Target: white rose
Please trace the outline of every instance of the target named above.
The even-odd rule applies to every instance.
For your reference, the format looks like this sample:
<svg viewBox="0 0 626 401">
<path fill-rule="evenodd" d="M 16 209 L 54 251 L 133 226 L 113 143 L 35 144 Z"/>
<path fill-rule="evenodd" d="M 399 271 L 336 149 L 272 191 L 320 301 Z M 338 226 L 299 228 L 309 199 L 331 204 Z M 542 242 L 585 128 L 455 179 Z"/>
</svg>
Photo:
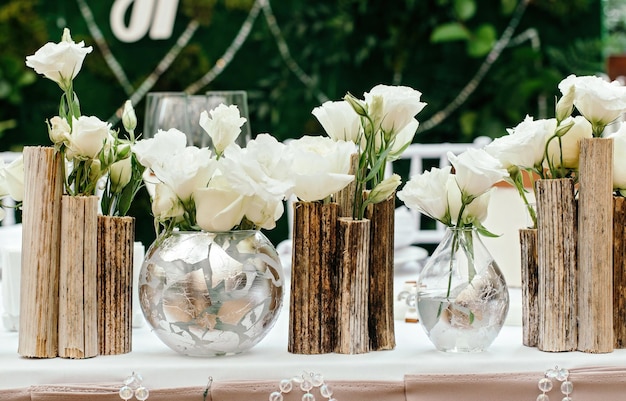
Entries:
<svg viewBox="0 0 626 401">
<path fill-rule="evenodd" d="M 71 83 L 81 69 L 85 56 L 93 50 L 91 46 L 85 47 L 83 41 L 76 43 L 70 38 L 69 31 L 66 27 L 63 37 L 65 39 L 58 43 L 47 43 L 32 55 L 26 57 L 26 65 L 34 70 L 38 73 L 54 81 L 65 91 L 71 87 Z"/>
<path fill-rule="evenodd" d="M 471 197 L 476 197 L 484 193 L 496 183 L 508 177 L 508 173 L 497 159 L 490 155 L 486 150 L 481 149 L 470 148 L 457 156 L 450 152 L 446 155 L 455 169 L 455 177 L 458 185 L 464 196 Z"/>
<path fill-rule="evenodd" d="M 522 168 L 532 168 L 536 166 L 541 166 L 544 155 L 546 142 L 548 138 L 554 134 L 557 124 L 555 119 L 541 120 L 537 120 L 533 121 L 533 117 L 527 116 L 524 120 L 514 128 L 508 130 L 509 134 L 498 138 L 486 145 L 485 150 L 492 156 L 499 160 L 503 168 L 508 168 L 515 166 Z"/>
<path fill-rule="evenodd" d="M 560 148 L 558 137 L 553 139 L 548 146 L 548 156 L 553 166 L 557 168 L 561 167 L 571 169 L 577 169 L 579 164 L 580 147 L 580 143 L 583 138 L 592 138 L 592 128 L 591 123 L 581 116 L 570 117 L 563 121 L 563 125 L 569 124 L 572 120 L 574 122 L 573 126 L 561 138 L 561 144 Z M 563 162 L 561 165 L 561 151 Z"/>
<path fill-rule="evenodd" d="M 110 124 L 102 121 L 98 118 L 94 116 L 82 116 L 77 119 L 73 116 L 72 129 L 71 134 L 66 137 L 67 153 L 69 159 L 79 158 L 77 159 L 94 159 L 107 143 L 113 141 L 110 132 Z"/>
<path fill-rule="evenodd" d="M 247 120 L 240 116 L 240 112 L 236 105 L 227 106 L 222 103 L 208 113 L 204 110 L 201 114 L 199 123 L 205 132 L 210 136 L 216 153 L 220 156 L 226 147 L 235 141 L 241 132 L 241 127 Z"/>
<path fill-rule="evenodd" d="M 244 216 L 244 203 L 245 197 L 227 186 L 196 189 L 193 194 L 196 207 L 196 218 L 198 226 L 204 230 L 216 232 L 229 230 L 240 224 Z"/>
<path fill-rule="evenodd" d="M 58 116 L 56 116 L 48 121 L 48 127 L 49 137 L 54 145 L 58 145 L 62 144 L 71 133 L 71 128 L 67 120 Z"/>
<path fill-rule="evenodd" d="M 328 101 L 313 109 L 312 113 L 317 119 L 324 129 L 328 136 L 335 140 L 349 141 L 356 143 L 363 140 L 361 133 L 360 117 L 346 101 Z"/>
<path fill-rule="evenodd" d="M 154 188 L 155 192 L 154 198 L 152 200 L 152 212 L 155 219 L 162 221 L 174 218 L 178 218 L 184 216 L 184 210 L 183 206 L 173 190 L 168 185 L 161 183 L 157 183 Z"/>
<path fill-rule="evenodd" d="M 24 190 L 24 169 L 23 158 L 24 157 L 20 156 L 4 168 L 5 181 L 8 193 L 14 200 L 19 202 L 23 200 Z"/>
<path fill-rule="evenodd" d="M 626 109 L 626 88 L 616 81 L 609 82 L 600 77 L 594 76 L 580 76 L 570 75 L 559 83 L 558 88 L 564 96 L 574 87 L 574 99 L 573 103 L 578 110 L 593 126 L 594 136 L 600 136 L 605 126 L 619 117 Z"/>
<path fill-rule="evenodd" d="M 188 205 L 191 200 L 193 193 L 196 189 L 206 187 L 211 179 L 217 166 L 215 160 L 211 158 L 211 153 L 209 149 L 189 146 L 171 156 L 158 165 L 153 165 L 153 171 L 158 179 L 162 182 L 167 184 L 175 193 L 184 205 Z"/>
<path fill-rule="evenodd" d="M 419 175 L 413 176 L 404 186 L 402 190 L 397 193 L 397 197 L 404 202 L 407 207 L 425 214 L 434 219 L 440 221 L 446 225 L 450 225 L 450 216 L 448 211 L 447 196 L 447 185 L 448 179 L 451 175 L 451 167 L 434 168 Z"/>
<path fill-rule="evenodd" d="M 118 193 L 122 191 L 126 185 L 130 182 L 132 175 L 132 157 L 127 157 L 127 158 L 117 161 L 110 166 L 109 175 L 110 180 L 111 184 L 111 191 L 114 193 Z"/>
<path fill-rule="evenodd" d="M 187 147 L 187 138 L 184 133 L 174 128 L 167 131 L 159 130 L 153 138 L 139 140 L 133 145 L 132 149 L 136 156 L 139 163 L 147 168 L 151 168 L 155 165 L 159 165 L 176 153 Z"/>
<path fill-rule="evenodd" d="M 350 157 L 356 151 L 354 143 L 341 140 L 336 141 L 328 137 L 320 137 L 304 136 L 288 143 L 287 150 L 291 155 L 293 162 L 291 171 L 293 175 L 295 185 L 293 191 L 298 198 L 304 201 L 315 201 L 324 199 L 330 195 L 341 190 L 354 180 L 354 175 L 348 174 L 350 170 Z"/>
<path fill-rule="evenodd" d="M 626 123 L 622 123 L 618 131 L 610 136 L 613 140 L 613 188 L 617 190 L 626 190 L 626 163 L 623 162 L 626 160 Z"/>
<path fill-rule="evenodd" d="M 421 92 L 409 87 L 403 86 L 390 86 L 380 84 L 371 89 L 370 92 L 364 94 L 365 100 L 369 107 L 372 107 L 372 103 L 376 103 L 376 97 L 382 97 L 381 127 L 386 136 L 396 134 L 406 127 L 406 126 L 427 104 L 420 101 Z"/>
</svg>

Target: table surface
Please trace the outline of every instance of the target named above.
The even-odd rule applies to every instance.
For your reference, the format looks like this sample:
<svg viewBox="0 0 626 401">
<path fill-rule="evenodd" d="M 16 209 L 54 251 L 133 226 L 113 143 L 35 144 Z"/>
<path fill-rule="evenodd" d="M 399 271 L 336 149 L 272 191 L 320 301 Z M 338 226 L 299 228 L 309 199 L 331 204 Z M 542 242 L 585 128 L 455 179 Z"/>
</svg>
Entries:
<svg viewBox="0 0 626 401">
<path fill-rule="evenodd" d="M 73 383 L 119 383 L 133 372 L 139 372 L 144 378 L 146 385 L 153 389 L 162 388 L 204 386 L 210 375 L 216 381 L 260 380 L 278 380 L 291 377 L 304 371 L 321 373 L 329 380 L 385 380 L 402 381 L 405 375 L 436 373 L 474 373 L 541 372 L 556 365 L 571 369 L 584 367 L 605 366 L 626 367 L 626 350 L 619 350 L 606 354 L 587 354 L 579 352 L 553 353 L 542 352 L 522 345 L 522 328 L 518 325 L 506 325 L 489 349 L 483 353 L 469 354 L 450 354 L 436 351 L 420 325 L 396 320 L 396 349 L 389 351 L 382 351 L 356 355 L 329 354 L 317 355 L 295 355 L 287 352 L 288 318 L 288 295 L 285 295 L 281 316 L 266 338 L 248 352 L 233 356 L 206 358 L 194 358 L 180 355 L 166 347 L 150 330 L 147 325 L 133 329 L 132 352 L 124 355 L 104 356 L 81 360 L 74 360 L 58 358 L 46 359 L 21 358 L 17 353 L 18 332 L 0 331 L 0 389 L 19 388 L 35 385 Z M 512 289 L 512 314 L 520 302 L 519 289 Z M 398 280 L 403 280 L 402 274 L 396 277 L 396 289 Z"/>
</svg>

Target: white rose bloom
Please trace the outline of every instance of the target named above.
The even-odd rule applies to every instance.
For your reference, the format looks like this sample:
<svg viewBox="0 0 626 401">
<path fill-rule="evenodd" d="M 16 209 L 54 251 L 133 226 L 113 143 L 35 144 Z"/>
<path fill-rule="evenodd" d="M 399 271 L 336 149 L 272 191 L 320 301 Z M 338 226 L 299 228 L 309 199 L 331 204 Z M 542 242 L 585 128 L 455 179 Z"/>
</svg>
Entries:
<svg viewBox="0 0 626 401">
<path fill-rule="evenodd" d="M 110 167 L 109 174 L 111 185 L 111 191 L 114 193 L 118 193 L 122 191 L 126 185 L 130 182 L 132 175 L 132 160 L 131 156 L 113 163 Z"/>
<path fill-rule="evenodd" d="M 324 199 L 330 195 L 341 190 L 354 180 L 354 175 L 349 174 L 351 155 L 357 150 L 354 143 L 341 140 L 336 141 L 328 137 L 304 136 L 288 143 L 287 150 L 291 155 L 292 161 L 291 171 L 295 185 L 292 192 L 302 201 L 315 201 Z"/>
<path fill-rule="evenodd" d="M 199 124 L 208 135 L 210 136 L 216 153 L 221 155 L 226 147 L 235 141 L 241 132 L 241 127 L 247 120 L 240 116 L 240 112 L 236 105 L 227 106 L 222 103 L 208 113 L 205 111 L 201 112 Z"/>
<path fill-rule="evenodd" d="M 618 81 L 609 82 L 600 77 L 594 76 L 580 76 L 570 75 L 559 83 L 558 88 L 564 96 L 569 92 L 571 87 L 574 86 L 574 99 L 573 103 L 578 110 L 594 127 L 594 136 L 600 136 L 605 126 L 619 117 L 626 109 L 626 87 L 622 86 Z"/>
<path fill-rule="evenodd" d="M 365 101 L 371 108 L 377 101 L 377 96 L 382 98 L 381 126 L 386 135 L 394 135 L 403 130 L 426 105 L 426 103 L 420 101 L 421 92 L 409 87 L 403 86 L 390 86 L 380 84 L 371 89 L 370 92 L 364 94 Z"/>
<path fill-rule="evenodd" d="M 71 132 L 71 128 L 67 120 L 58 116 L 49 119 L 48 126 L 49 137 L 54 145 L 59 145 L 64 142 Z"/>
<path fill-rule="evenodd" d="M 152 211 L 153 215 L 157 220 L 162 221 L 173 218 L 183 217 L 184 213 L 184 209 L 183 206 L 173 190 L 168 185 L 161 183 L 157 183 L 155 186 L 155 194 L 152 200 Z"/>
<path fill-rule="evenodd" d="M 626 163 L 623 162 L 626 160 L 626 123 L 622 123 L 618 131 L 614 133 L 609 137 L 613 139 L 613 188 L 617 190 L 626 190 Z"/>
<path fill-rule="evenodd" d="M 24 190 L 24 169 L 23 158 L 24 157 L 20 156 L 8 165 L 4 167 L 4 176 L 7 189 L 8 193 L 14 200 L 19 202 L 23 200 Z"/>
<path fill-rule="evenodd" d="M 536 166 L 540 166 L 544 157 L 545 147 L 547 139 L 554 134 L 557 125 L 556 119 L 538 120 L 534 120 L 528 115 L 524 120 L 514 128 L 508 130 L 509 134 L 498 138 L 486 145 L 485 150 L 492 156 L 499 160 L 503 168 L 508 168 L 515 166 L 522 168 L 532 168 Z"/>
<path fill-rule="evenodd" d="M 241 194 L 233 190 L 226 185 L 215 187 L 212 181 L 212 187 L 206 188 L 198 188 L 193 194 L 196 207 L 196 218 L 198 226 L 204 230 L 216 232 L 229 230 L 238 225 L 239 225 L 244 216 L 244 205 L 245 197 Z"/>
<path fill-rule="evenodd" d="M 132 148 L 137 157 L 138 162 L 147 168 L 151 168 L 155 165 L 160 165 L 176 153 L 187 147 L 187 138 L 184 133 L 176 129 L 172 128 L 167 131 L 159 130 L 153 138 L 140 140 L 135 143 Z"/>
<path fill-rule="evenodd" d="M 361 133 L 360 117 L 346 101 L 328 101 L 313 109 L 312 113 L 317 119 L 324 129 L 328 136 L 335 140 L 349 141 L 356 143 L 363 140 Z"/>
<path fill-rule="evenodd" d="M 68 160 L 76 158 L 83 159 L 94 159 L 107 143 L 113 141 L 110 131 L 111 125 L 94 116 L 82 116 L 77 119 L 73 116 L 72 129 L 71 134 L 66 137 L 67 153 Z"/>
<path fill-rule="evenodd" d="M 458 185 L 464 196 L 471 196 L 476 197 L 484 193 L 496 183 L 508 177 L 508 173 L 497 159 L 490 155 L 486 150 L 481 149 L 470 148 L 457 156 L 450 152 L 446 155 L 455 169 L 455 177 Z"/>
<path fill-rule="evenodd" d="M 574 122 L 573 126 L 568 130 L 566 134 L 561 137 L 561 147 L 559 147 L 559 142 L 558 138 L 553 139 L 548 146 L 548 155 L 554 167 L 562 167 L 572 169 L 578 168 L 580 151 L 580 143 L 583 138 L 592 138 L 592 128 L 591 123 L 581 116 L 570 117 L 563 121 L 563 125 L 567 125 L 572 121 Z M 562 152 L 563 163 L 561 166 L 561 150 Z"/>
<path fill-rule="evenodd" d="M 397 194 L 398 198 L 404 202 L 406 206 L 425 214 L 434 219 L 442 222 L 447 225 L 450 223 L 450 216 L 448 211 L 447 196 L 447 183 L 448 179 L 451 175 L 451 167 L 434 168 L 419 175 L 413 176 Z"/>
<path fill-rule="evenodd" d="M 174 192 L 185 206 L 190 202 L 194 191 L 199 188 L 206 187 L 211 179 L 217 166 L 216 161 L 212 159 L 210 150 L 206 148 L 200 148 L 189 146 L 171 156 L 158 165 L 153 165 L 153 170 L 157 178 L 162 182 L 167 184 Z"/>
<path fill-rule="evenodd" d="M 79 72 L 82 66 L 85 56 L 93 50 L 91 46 L 85 47 L 83 41 L 76 43 L 70 38 L 69 31 L 66 27 L 63 37 L 65 39 L 58 43 L 48 42 L 32 55 L 26 57 L 26 65 L 34 70 L 39 74 L 43 75 L 57 83 L 64 91 L 71 87 L 71 82 Z"/>
</svg>

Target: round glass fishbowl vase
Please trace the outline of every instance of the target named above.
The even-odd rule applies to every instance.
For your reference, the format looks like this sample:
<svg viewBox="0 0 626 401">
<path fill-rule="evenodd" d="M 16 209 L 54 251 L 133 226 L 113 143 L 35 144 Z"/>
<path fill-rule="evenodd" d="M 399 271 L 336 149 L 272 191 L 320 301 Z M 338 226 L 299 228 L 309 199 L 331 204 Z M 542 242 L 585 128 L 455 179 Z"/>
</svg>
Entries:
<svg viewBox="0 0 626 401">
<path fill-rule="evenodd" d="M 172 349 L 182 354 L 192 356 L 212 356 L 236 354 L 250 349 L 262 340 L 275 324 L 282 306 L 284 285 L 282 265 L 274 246 L 260 231 L 252 230 L 211 233 L 202 231 L 174 232 L 156 240 L 148 250 L 139 275 L 138 288 L 141 308 L 148 323 L 160 340 Z"/>
<path fill-rule="evenodd" d="M 480 352 L 486 349 L 496 338 L 505 322 L 509 306 L 509 293 L 505 279 L 494 259 L 484 245 L 476 229 L 466 228 L 448 228 L 442 241 L 435 250 L 420 274 L 417 285 L 417 305 L 421 324 L 431 341 L 438 350 L 448 352 Z"/>
</svg>

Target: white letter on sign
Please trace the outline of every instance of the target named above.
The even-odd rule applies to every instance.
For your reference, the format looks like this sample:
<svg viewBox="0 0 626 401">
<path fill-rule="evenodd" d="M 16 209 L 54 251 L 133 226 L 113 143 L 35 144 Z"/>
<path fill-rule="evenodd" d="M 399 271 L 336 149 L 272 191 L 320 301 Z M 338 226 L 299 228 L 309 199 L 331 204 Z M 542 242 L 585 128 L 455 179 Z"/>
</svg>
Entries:
<svg viewBox="0 0 626 401">
<path fill-rule="evenodd" d="M 149 37 L 154 40 L 163 39 L 169 39 L 172 33 L 175 21 L 179 0 L 115 0 L 110 12 L 110 23 L 111 29 L 118 40 L 125 42 L 135 42 L 141 39 L 149 32 Z M 131 7 L 129 24 L 125 25 L 125 17 Z"/>
</svg>

